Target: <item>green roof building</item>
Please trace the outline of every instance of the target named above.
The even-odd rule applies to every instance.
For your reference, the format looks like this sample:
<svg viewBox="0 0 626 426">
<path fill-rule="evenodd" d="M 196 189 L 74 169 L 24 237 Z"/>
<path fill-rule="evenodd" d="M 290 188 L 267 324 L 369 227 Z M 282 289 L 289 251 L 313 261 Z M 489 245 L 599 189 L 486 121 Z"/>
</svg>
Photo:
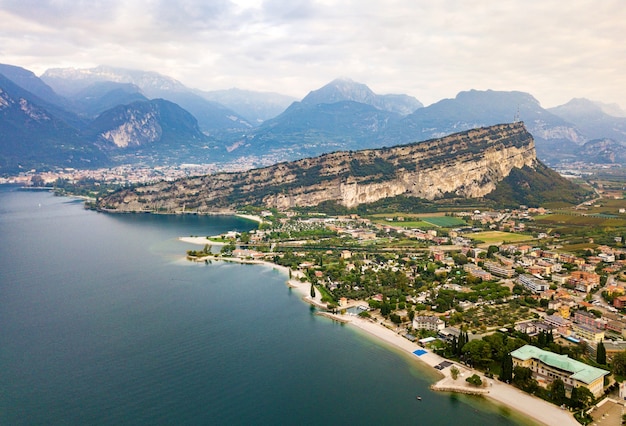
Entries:
<svg viewBox="0 0 626 426">
<path fill-rule="evenodd" d="M 546 387 L 553 381 L 558 378 L 564 382 L 566 390 L 570 393 L 572 388 L 579 386 L 585 386 L 597 397 L 601 395 L 604 389 L 604 376 L 609 375 L 608 371 L 588 365 L 570 358 L 566 355 L 561 355 L 540 349 L 531 345 L 526 345 L 510 353 L 512 355 L 514 366 L 520 366 L 528 368 L 533 372 L 533 378 L 542 386 Z"/>
</svg>

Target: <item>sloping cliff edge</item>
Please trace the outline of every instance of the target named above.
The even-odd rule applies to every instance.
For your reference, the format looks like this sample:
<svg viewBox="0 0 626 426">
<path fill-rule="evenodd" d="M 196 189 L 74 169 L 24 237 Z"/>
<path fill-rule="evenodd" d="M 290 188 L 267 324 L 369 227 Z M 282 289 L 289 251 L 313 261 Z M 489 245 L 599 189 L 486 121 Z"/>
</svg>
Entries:
<svg viewBox="0 0 626 426">
<path fill-rule="evenodd" d="M 315 206 L 324 201 L 334 201 L 349 208 L 362 204 L 400 195 L 431 200 L 452 194 L 457 197 L 470 198 L 482 197 L 494 190 L 497 184 L 510 174 L 511 170 L 526 167 L 534 168 L 537 164 L 534 139 L 521 121 L 475 129 L 431 140 L 387 148 L 328 153 L 320 156 L 237 173 L 222 173 L 125 189 L 98 200 L 97 207 L 102 210 L 118 212 L 156 212 L 173 213 L 182 211 L 203 213 L 229 210 L 247 204 L 260 204 L 281 209 L 299 206 Z"/>
</svg>

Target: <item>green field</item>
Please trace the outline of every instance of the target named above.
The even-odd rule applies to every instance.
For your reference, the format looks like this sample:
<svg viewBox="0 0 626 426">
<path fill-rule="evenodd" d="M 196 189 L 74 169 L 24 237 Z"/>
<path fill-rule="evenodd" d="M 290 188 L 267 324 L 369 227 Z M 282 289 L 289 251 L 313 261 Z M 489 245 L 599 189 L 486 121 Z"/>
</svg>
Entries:
<svg viewBox="0 0 626 426">
<path fill-rule="evenodd" d="M 497 231 L 486 231 L 484 232 L 480 232 L 469 234 L 464 234 L 469 238 L 482 241 L 489 244 L 503 243 L 504 242 L 511 243 L 529 240 L 533 239 L 531 236 L 527 235 L 505 232 Z"/>
<path fill-rule="evenodd" d="M 588 216 L 569 214 L 563 214 L 561 213 L 535 217 L 535 223 L 547 225 L 566 226 L 595 227 L 622 227 L 626 226 L 626 219 L 621 218 L 617 218 L 593 216 L 588 215 Z"/>
<path fill-rule="evenodd" d="M 385 222 L 388 223 L 393 223 L 394 226 L 398 226 L 401 227 L 415 229 L 413 228 L 422 229 L 431 229 L 435 227 L 431 224 L 427 222 L 423 221 L 398 221 L 396 222 Z"/>
<path fill-rule="evenodd" d="M 464 226 L 468 224 L 465 221 L 459 218 L 450 216 L 431 216 L 429 217 L 421 217 L 422 221 L 427 222 L 434 225 L 438 227 L 451 228 L 451 227 Z"/>
</svg>

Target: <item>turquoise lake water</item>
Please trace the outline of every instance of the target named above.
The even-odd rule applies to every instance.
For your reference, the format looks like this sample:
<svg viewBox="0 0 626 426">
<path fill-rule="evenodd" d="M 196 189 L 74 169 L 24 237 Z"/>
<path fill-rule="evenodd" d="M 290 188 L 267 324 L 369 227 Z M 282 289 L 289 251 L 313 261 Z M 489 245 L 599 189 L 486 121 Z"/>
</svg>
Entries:
<svg viewBox="0 0 626 426">
<path fill-rule="evenodd" d="M 286 277 L 270 267 L 221 263 L 195 264 L 184 260 L 185 251 L 194 247 L 176 240 L 178 236 L 211 235 L 226 231 L 252 229 L 254 223 L 231 217 L 126 215 L 111 215 L 85 210 L 80 201 L 5 186 L 0 188 L 0 425 L 62 424 L 67 425 L 183 425 L 325 425 L 334 424 L 389 425 L 517 425 L 504 409 L 494 407 L 478 398 L 430 392 L 433 371 L 354 329 L 315 315 L 315 311 L 285 284 Z"/>
</svg>

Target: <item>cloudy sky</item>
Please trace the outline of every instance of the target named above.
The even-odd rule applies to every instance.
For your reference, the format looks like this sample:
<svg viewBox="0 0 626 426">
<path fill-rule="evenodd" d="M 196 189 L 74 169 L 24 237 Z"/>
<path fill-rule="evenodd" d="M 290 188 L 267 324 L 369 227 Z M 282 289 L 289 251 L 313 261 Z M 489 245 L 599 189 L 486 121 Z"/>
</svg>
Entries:
<svg viewBox="0 0 626 426">
<path fill-rule="evenodd" d="M 532 93 L 545 108 L 561 104 L 576 96 L 626 106 L 626 3 L 622 0 L 228 0 L 0 0 L 0 62 L 25 67 L 39 75 L 49 68 L 107 65 L 154 71 L 176 78 L 188 86 L 208 90 L 226 89 L 231 87 L 288 94 L 298 98 L 338 77 L 347 77 L 367 85 L 378 94 L 403 93 L 414 96 L 427 105 L 469 89 L 520 90 Z"/>
</svg>

